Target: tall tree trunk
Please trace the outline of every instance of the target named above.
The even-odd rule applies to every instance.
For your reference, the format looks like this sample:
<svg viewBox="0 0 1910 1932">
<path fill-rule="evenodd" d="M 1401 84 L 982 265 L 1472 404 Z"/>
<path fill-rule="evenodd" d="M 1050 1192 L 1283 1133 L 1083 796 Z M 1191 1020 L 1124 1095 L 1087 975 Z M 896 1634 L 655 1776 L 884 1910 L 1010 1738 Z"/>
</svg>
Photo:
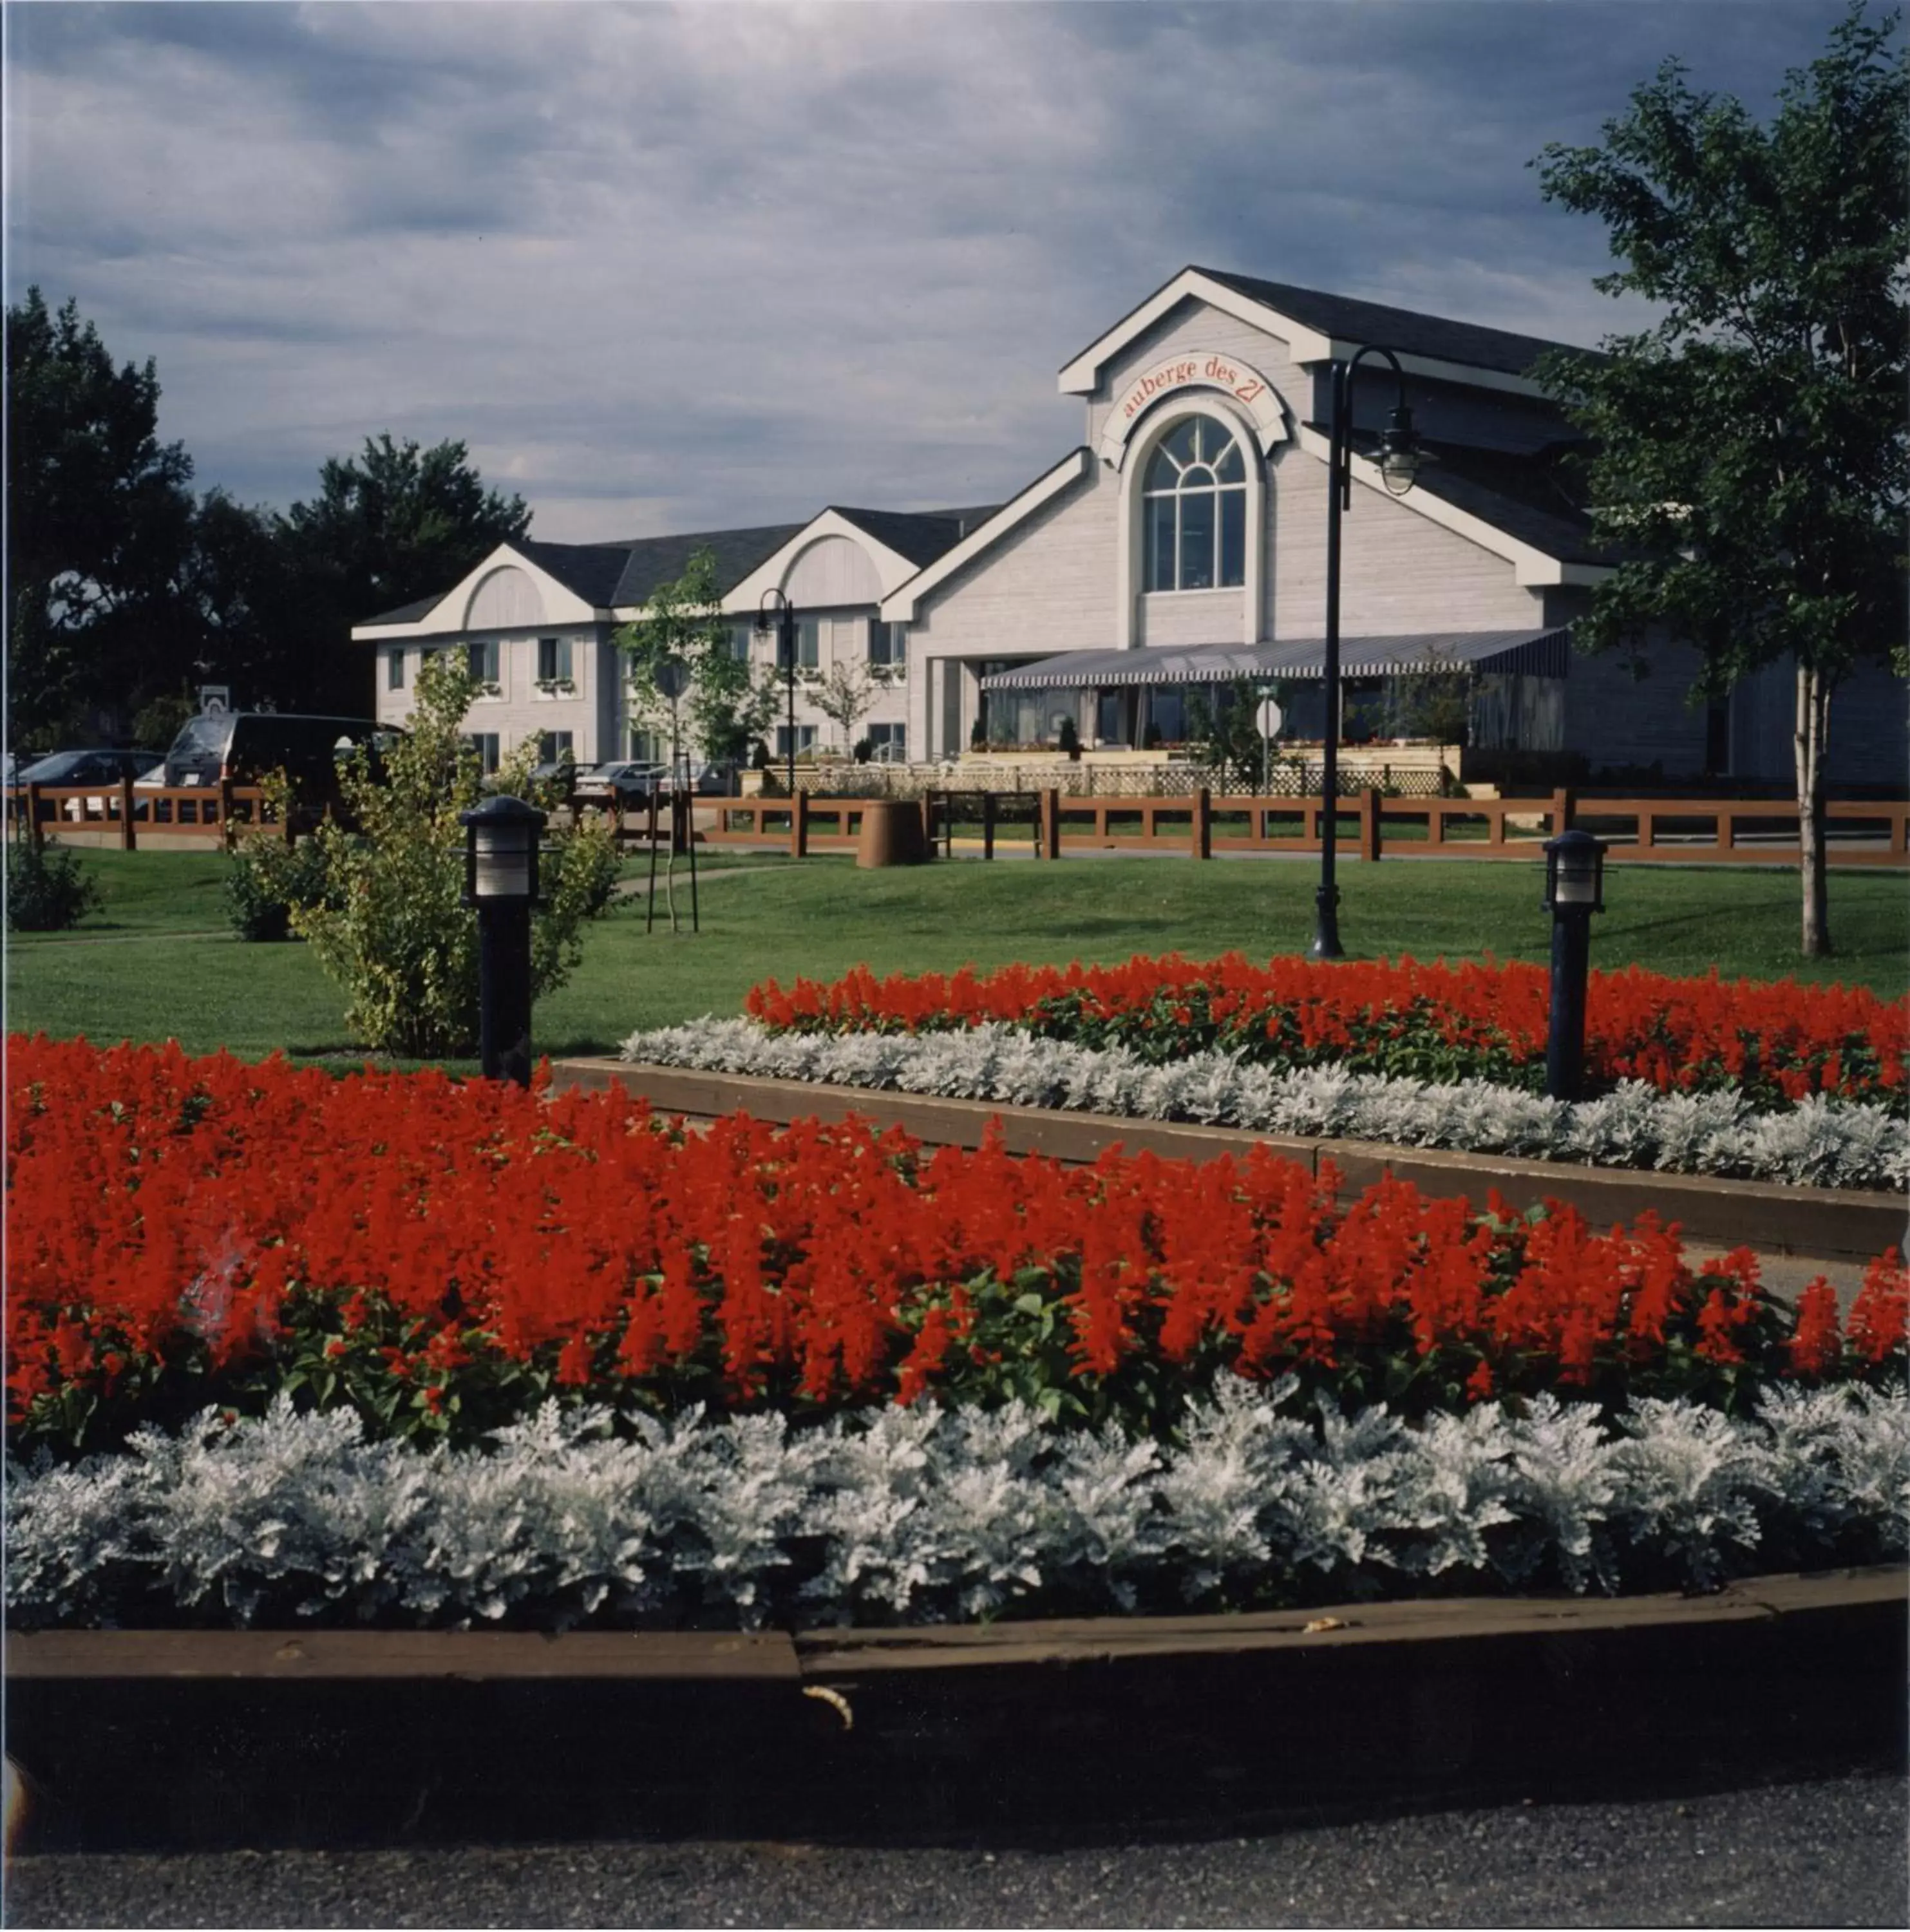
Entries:
<svg viewBox="0 0 1910 1932">
<path fill-rule="evenodd" d="M 1825 844 L 1825 770 L 1831 687 L 1822 673 L 1800 662 L 1798 667 L 1794 745 L 1799 816 L 1800 862 L 1802 903 L 1801 950 L 1806 957 L 1828 957 L 1833 951 L 1828 922 L 1828 885 Z"/>
</svg>

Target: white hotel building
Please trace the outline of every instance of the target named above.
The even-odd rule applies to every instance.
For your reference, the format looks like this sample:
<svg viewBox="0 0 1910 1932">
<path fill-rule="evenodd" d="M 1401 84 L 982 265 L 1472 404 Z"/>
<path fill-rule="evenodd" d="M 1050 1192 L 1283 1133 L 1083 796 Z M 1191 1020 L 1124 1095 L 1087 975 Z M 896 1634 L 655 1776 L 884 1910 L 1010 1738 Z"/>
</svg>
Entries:
<svg viewBox="0 0 1910 1932">
<path fill-rule="evenodd" d="M 1792 679 L 1777 666 L 1710 705 L 1687 703 L 1696 655 L 1661 643 L 1640 662 L 1573 653 L 1567 627 L 1606 568 L 1561 466 L 1576 435 L 1528 371 L 1549 342 L 1215 270 L 1183 269 L 1062 367 L 1058 386 L 1083 407 L 1083 440 L 1005 503 L 922 513 L 829 506 L 804 523 L 592 544 L 505 544 L 444 592 L 355 626 L 353 638 L 376 650 L 378 715 L 403 721 L 421 651 L 466 647 L 494 691 L 475 703 L 469 726 L 492 756 L 534 735 L 586 764 L 635 755 L 613 634 L 703 546 L 715 551 L 738 648 L 769 661 L 772 646 L 751 634 L 762 592 L 781 590 L 801 613 L 800 662 L 817 675 L 844 658 L 873 667 L 877 698 L 856 733 L 911 760 L 956 758 L 978 728 L 993 742 L 1050 743 L 1067 717 L 1087 747 L 1176 740 L 1190 688 L 1245 673 L 1305 690 L 1323 660 L 1328 428 L 1332 364 L 1372 342 L 1399 354 L 1417 430 L 1437 459 L 1407 496 L 1390 495 L 1366 457 L 1396 398 L 1392 372 L 1369 358 L 1355 387 L 1353 509 L 1344 530 L 1341 625 L 1351 736 L 1361 698 L 1393 674 L 1456 660 L 1478 672 L 1471 736 L 1477 746 L 1584 753 L 1591 764 L 1786 781 L 1792 771 Z M 1839 691 L 1829 734 L 1831 776 L 1844 784 L 1900 784 L 1910 750 L 1904 682 L 1879 665 Z M 835 733 L 798 682 L 797 748 L 831 748 Z M 1300 698 L 1292 723 L 1317 737 L 1321 707 Z"/>
</svg>

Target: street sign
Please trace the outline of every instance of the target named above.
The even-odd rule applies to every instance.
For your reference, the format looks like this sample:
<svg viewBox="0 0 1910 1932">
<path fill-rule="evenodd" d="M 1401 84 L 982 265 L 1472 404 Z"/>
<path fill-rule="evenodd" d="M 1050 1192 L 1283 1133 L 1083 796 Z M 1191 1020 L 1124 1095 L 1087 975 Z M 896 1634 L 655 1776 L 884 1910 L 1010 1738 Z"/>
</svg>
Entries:
<svg viewBox="0 0 1910 1932">
<path fill-rule="evenodd" d="M 1257 712 L 1257 722 L 1260 734 L 1265 739 L 1273 739 L 1279 735 L 1283 721 L 1283 712 L 1279 705 L 1270 694 L 1263 698 Z"/>
<path fill-rule="evenodd" d="M 202 686 L 199 690 L 199 704 L 201 712 L 217 715 L 226 713 L 231 708 L 231 690 L 229 686 Z"/>
</svg>

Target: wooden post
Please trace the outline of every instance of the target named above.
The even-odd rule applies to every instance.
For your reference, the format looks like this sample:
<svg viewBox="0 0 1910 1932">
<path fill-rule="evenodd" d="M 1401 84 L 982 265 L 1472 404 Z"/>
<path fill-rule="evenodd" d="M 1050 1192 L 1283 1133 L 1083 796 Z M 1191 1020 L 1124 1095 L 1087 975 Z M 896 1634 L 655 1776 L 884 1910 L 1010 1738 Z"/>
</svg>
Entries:
<svg viewBox="0 0 1910 1932">
<path fill-rule="evenodd" d="M 931 858 L 934 856 L 934 801 L 932 790 L 925 790 L 919 802 L 923 847 L 925 854 Z"/>
<path fill-rule="evenodd" d="M 790 854 L 793 857 L 802 858 L 808 855 L 808 794 L 798 788 L 791 794 Z"/>
<path fill-rule="evenodd" d="M 994 855 L 996 812 L 996 796 L 993 790 L 984 790 L 982 795 L 982 814 L 983 855 L 985 860 L 992 860 Z"/>
<path fill-rule="evenodd" d="M 119 845 L 122 850 L 135 850 L 136 842 L 133 814 L 134 801 L 133 782 L 130 772 L 122 773 L 118 788 L 118 802 L 120 818 Z"/>
<path fill-rule="evenodd" d="M 26 788 L 28 842 L 37 850 L 43 846 L 44 834 L 41 823 L 41 788 L 37 782 L 28 784 Z"/>
<path fill-rule="evenodd" d="M 1381 858 L 1382 842 L 1381 794 L 1378 789 L 1369 785 L 1362 790 L 1360 802 L 1360 826 L 1361 855 L 1363 861 L 1376 863 Z"/>
<path fill-rule="evenodd" d="M 218 812 L 223 846 L 229 852 L 234 848 L 232 783 L 229 777 L 222 775 L 218 781 Z"/>
<path fill-rule="evenodd" d="M 1048 788 L 1042 790 L 1039 798 L 1043 856 L 1051 860 L 1060 857 L 1060 792 L 1057 788 Z"/>
<path fill-rule="evenodd" d="M 1193 796 L 1194 807 L 1191 826 L 1191 855 L 1195 860 L 1207 860 L 1211 858 L 1211 794 L 1208 787 L 1198 787 Z"/>
<path fill-rule="evenodd" d="M 1555 838 L 1570 828 L 1573 808 L 1573 792 L 1568 788 L 1559 788 L 1554 790 L 1550 811 L 1551 836 Z"/>
</svg>

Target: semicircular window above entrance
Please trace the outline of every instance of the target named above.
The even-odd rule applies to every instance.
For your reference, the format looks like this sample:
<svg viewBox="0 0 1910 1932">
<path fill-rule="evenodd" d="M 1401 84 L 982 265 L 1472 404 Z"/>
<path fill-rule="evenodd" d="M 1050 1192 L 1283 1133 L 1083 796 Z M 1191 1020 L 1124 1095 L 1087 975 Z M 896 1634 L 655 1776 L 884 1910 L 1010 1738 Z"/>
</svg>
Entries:
<svg viewBox="0 0 1910 1932">
<path fill-rule="evenodd" d="M 1150 591 L 1190 590 L 1240 586 L 1244 582 L 1246 513 L 1246 468 L 1240 444 L 1225 426 L 1213 417 L 1198 416 L 1183 420 L 1162 438 L 1149 460 L 1142 484 L 1146 556 L 1144 586 Z"/>
</svg>

